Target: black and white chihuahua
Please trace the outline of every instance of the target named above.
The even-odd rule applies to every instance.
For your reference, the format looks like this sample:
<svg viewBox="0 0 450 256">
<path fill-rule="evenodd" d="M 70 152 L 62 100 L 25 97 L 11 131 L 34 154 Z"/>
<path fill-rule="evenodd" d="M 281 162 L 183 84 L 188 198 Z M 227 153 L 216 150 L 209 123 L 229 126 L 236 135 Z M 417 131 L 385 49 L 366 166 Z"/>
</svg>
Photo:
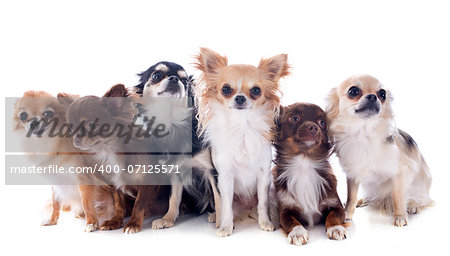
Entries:
<svg viewBox="0 0 450 256">
<path fill-rule="evenodd" d="M 189 129 L 188 133 L 192 135 L 192 143 L 189 147 L 188 151 L 192 152 L 192 158 L 183 164 L 187 169 L 192 170 L 192 175 L 182 175 L 171 178 L 172 189 L 169 204 L 169 211 L 160 219 L 153 221 L 152 228 L 157 229 L 172 227 L 179 213 L 179 207 L 182 199 L 191 201 L 194 205 L 194 211 L 199 214 L 205 211 L 214 211 L 214 200 L 218 195 L 216 184 L 216 176 L 214 168 L 211 161 L 210 151 L 206 146 L 202 145 L 201 141 L 197 135 L 197 121 L 196 117 L 197 109 L 192 106 L 192 95 L 191 91 L 195 81 L 189 76 L 181 65 L 172 62 L 162 61 L 155 64 L 140 74 L 140 83 L 135 86 L 135 92 L 143 96 L 144 100 L 144 114 L 148 116 L 155 114 L 160 116 L 161 106 L 153 104 L 157 97 L 168 97 L 178 99 L 187 99 L 188 109 L 189 113 L 186 113 L 186 108 L 180 109 L 172 108 L 169 123 L 165 123 L 173 136 L 169 136 L 165 143 L 169 144 L 179 141 L 181 136 L 186 136 L 186 129 Z"/>
</svg>

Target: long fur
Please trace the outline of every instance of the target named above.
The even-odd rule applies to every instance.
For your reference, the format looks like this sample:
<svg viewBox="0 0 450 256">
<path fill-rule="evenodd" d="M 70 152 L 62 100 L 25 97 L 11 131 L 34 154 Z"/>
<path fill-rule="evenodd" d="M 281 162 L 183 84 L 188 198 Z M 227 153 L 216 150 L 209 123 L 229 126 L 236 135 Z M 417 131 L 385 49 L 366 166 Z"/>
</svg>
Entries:
<svg viewBox="0 0 450 256">
<path fill-rule="evenodd" d="M 220 191 L 220 228 L 217 233 L 220 237 L 231 235 L 233 223 L 233 211 L 232 207 L 233 195 L 245 201 L 251 201 L 257 196 L 259 201 L 258 210 L 260 229 L 273 231 L 274 227 L 270 220 L 268 214 L 268 197 L 270 182 L 271 145 L 275 123 L 274 119 L 278 112 L 280 100 L 278 86 L 279 79 L 289 73 L 289 66 L 287 62 L 287 55 L 283 54 L 267 59 L 262 59 L 258 67 L 247 65 L 229 65 L 226 57 L 220 55 L 209 49 L 201 48 L 195 64 L 202 74 L 196 87 L 195 101 L 198 108 L 199 134 L 203 136 L 205 143 L 211 146 L 211 153 L 213 164 L 218 173 L 218 187 Z M 245 109 L 238 109 L 231 107 L 233 100 L 222 97 L 221 92 L 224 83 L 231 83 L 235 92 L 246 96 L 249 106 Z M 249 91 L 252 86 L 259 86 L 261 93 L 257 98 L 250 99 Z"/>
<path fill-rule="evenodd" d="M 393 98 L 391 92 L 386 89 L 387 96 L 385 101 L 378 99 L 381 108 L 378 114 L 368 117 L 362 117 L 355 112 L 356 108 L 364 103 L 365 97 L 369 94 L 375 94 L 384 87 L 377 79 L 368 75 L 355 75 L 346 80 L 336 88 L 332 89 L 327 99 L 327 115 L 331 123 L 330 132 L 335 144 L 335 150 L 348 179 L 355 184 L 361 184 L 366 192 L 365 201 L 375 206 L 392 212 L 400 218 L 400 224 L 405 225 L 407 220 L 405 211 L 414 212 L 430 204 L 429 191 L 431 184 L 431 175 L 425 161 L 416 144 L 410 136 L 396 127 L 391 104 Z M 347 92 L 351 86 L 359 86 L 362 91 L 361 99 L 353 100 L 347 96 Z M 393 193 L 397 190 L 403 194 L 396 207 Z M 348 204 L 354 204 L 354 200 L 349 199 L 346 209 L 351 218 L 354 210 Z"/>
</svg>

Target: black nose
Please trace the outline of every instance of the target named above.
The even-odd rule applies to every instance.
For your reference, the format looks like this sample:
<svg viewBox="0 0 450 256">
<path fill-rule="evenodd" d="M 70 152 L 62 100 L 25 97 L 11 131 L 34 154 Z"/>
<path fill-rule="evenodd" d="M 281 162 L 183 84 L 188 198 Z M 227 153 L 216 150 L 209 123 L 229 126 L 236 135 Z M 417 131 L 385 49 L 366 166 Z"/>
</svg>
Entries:
<svg viewBox="0 0 450 256">
<path fill-rule="evenodd" d="M 366 98 L 368 101 L 373 103 L 376 102 L 377 98 L 378 97 L 374 94 L 370 94 L 366 96 Z"/>
<path fill-rule="evenodd" d="M 235 97 L 235 100 L 236 104 L 241 105 L 245 103 L 246 102 L 246 98 L 244 96 L 240 95 L 239 95 Z"/>
<path fill-rule="evenodd" d="M 36 121 L 32 121 L 30 124 L 30 128 L 33 130 L 38 127 L 39 123 L 39 122 L 35 120 Z"/>
<path fill-rule="evenodd" d="M 167 79 L 171 82 L 178 82 L 179 80 L 177 76 L 171 76 Z"/>
<path fill-rule="evenodd" d="M 318 127 L 315 125 L 312 124 L 307 126 L 307 130 L 312 134 L 316 134 L 318 131 Z"/>
</svg>

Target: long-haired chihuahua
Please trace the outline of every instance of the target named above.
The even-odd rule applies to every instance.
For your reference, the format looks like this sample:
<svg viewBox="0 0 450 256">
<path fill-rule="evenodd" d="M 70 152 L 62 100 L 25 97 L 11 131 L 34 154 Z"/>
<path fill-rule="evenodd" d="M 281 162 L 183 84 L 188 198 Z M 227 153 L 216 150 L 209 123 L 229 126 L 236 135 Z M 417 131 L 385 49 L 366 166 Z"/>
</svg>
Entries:
<svg viewBox="0 0 450 256">
<path fill-rule="evenodd" d="M 199 131 L 205 142 L 210 144 L 212 160 L 218 174 L 218 186 L 221 198 L 219 204 L 220 211 L 216 213 L 216 224 L 220 223 L 220 229 L 216 232 L 218 236 L 230 236 L 233 229 L 233 197 L 239 201 L 253 202 L 256 196 L 258 204 L 257 208 L 259 225 L 262 230 L 273 231 L 274 227 L 269 217 L 268 210 L 268 191 L 272 179 L 270 170 L 272 155 L 271 146 L 275 124 L 274 120 L 279 110 L 280 97 L 279 92 L 279 79 L 289 74 L 289 67 L 286 54 L 282 54 L 266 59 L 261 60 L 258 67 L 250 65 L 228 65 L 227 58 L 207 48 L 201 48 L 200 53 L 196 58 L 196 68 L 203 72 L 196 90 L 195 96 L 198 107 Z"/>
<path fill-rule="evenodd" d="M 417 213 L 432 202 L 429 196 L 429 191 L 431 184 L 431 177 L 428 167 L 415 142 L 410 135 L 396 127 L 391 104 L 393 97 L 389 90 L 374 77 L 367 75 L 355 75 L 342 82 L 340 86 L 331 90 L 328 99 L 327 116 L 331 122 L 330 129 L 330 134 L 334 139 L 336 153 L 347 176 L 347 187 L 348 191 L 346 209 L 347 219 L 352 219 L 357 203 L 357 192 L 360 183 L 363 187 L 366 193 L 363 203 L 379 207 L 394 214 L 394 225 L 401 227 L 407 225 L 407 215 Z"/>
</svg>

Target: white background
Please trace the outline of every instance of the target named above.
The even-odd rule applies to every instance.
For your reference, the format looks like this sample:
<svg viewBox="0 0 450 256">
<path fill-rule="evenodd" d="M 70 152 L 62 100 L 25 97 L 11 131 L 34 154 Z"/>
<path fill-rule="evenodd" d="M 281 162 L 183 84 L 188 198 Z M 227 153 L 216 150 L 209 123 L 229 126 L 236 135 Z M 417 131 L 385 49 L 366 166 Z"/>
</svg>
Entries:
<svg viewBox="0 0 450 256">
<path fill-rule="evenodd" d="M 288 53 L 293 75 L 282 81 L 283 104 L 301 101 L 312 102 L 324 107 L 324 99 L 330 89 L 352 74 L 367 73 L 374 75 L 393 92 L 395 99 L 394 107 L 398 126 L 412 134 L 429 164 L 434 180 L 431 194 L 437 205 L 410 219 L 408 227 L 398 228 L 391 226 L 391 219 L 365 209 L 357 210 L 348 240 L 339 242 L 326 239 L 324 227 L 313 228 L 309 244 L 300 248 L 288 244 L 285 235 L 279 230 L 273 233 L 260 231 L 256 223 L 236 223 L 235 233 L 229 238 L 216 238 L 214 226 L 206 222 L 206 216 L 185 216 L 171 229 L 154 231 L 147 220 L 141 233 L 126 236 L 119 231 L 83 233 L 83 220 L 77 220 L 67 213 L 62 215 L 57 226 L 40 228 L 39 223 L 46 216 L 42 210 L 50 196 L 48 186 L 5 186 L 3 173 L 0 188 L 1 252 L 15 253 L 64 254 L 118 254 L 173 255 L 272 254 L 281 255 L 285 253 L 315 254 L 345 253 L 349 255 L 402 253 L 403 254 L 442 253 L 448 234 L 448 184 L 449 180 L 448 153 L 450 62 L 450 9 L 445 1 L 295 1 L 207 1 L 0 1 L 0 52 L 1 120 L 4 120 L 4 96 L 22 96 L 23 92 L 30 89 L 48 91 L 52 93 L 65 92 L 83 95 L 102 95 L 112 84 L 121 83 L 131 86 L 137 84 L 137 74 L 160 60 L 174 61 L 184 66 L 188 72 L 197 75 L 192 66 L 193 57 L 203 45 L 228 56 L 230 63 L 245 63 L 257 65 L 261 57 L 268 57 L 280 53 Z M 333 166 L 338 179 L 341 198 L 345 199 L 345 179 L 337 161 L 333 158 Z M 0 126 L 3 144 L 4 138 L 4 125 Z"/>
</svg>

